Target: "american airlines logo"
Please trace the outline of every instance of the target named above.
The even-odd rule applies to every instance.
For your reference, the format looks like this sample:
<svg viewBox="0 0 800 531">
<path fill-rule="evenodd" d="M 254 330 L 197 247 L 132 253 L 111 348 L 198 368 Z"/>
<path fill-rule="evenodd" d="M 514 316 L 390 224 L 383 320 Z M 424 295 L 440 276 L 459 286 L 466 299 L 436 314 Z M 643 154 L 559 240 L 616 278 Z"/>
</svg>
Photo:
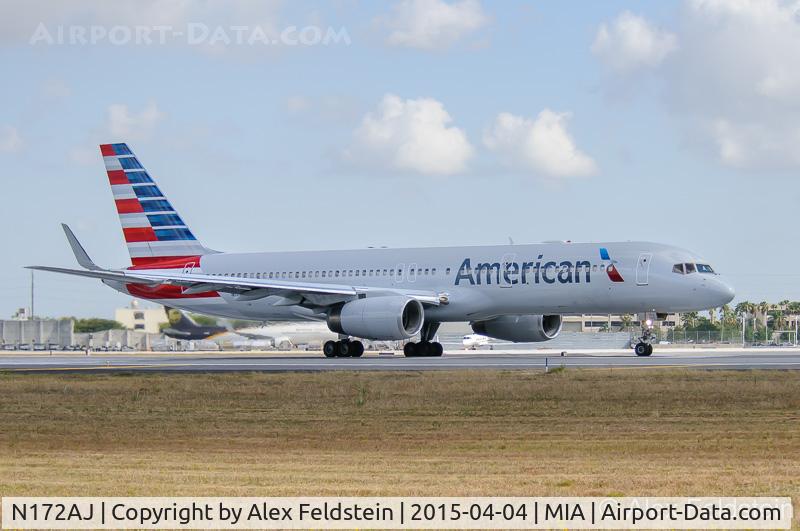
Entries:
<svg viewBox="0 0 800 531">
<path fill-rule="evenodd" d="M 535 261 L 519 262 L 515 261 L 479 262 L 473 266 L 471 258 L 465 258 L 459 268 L 455 278 L 455 286 L 463 283 L 471 285 L 493 285 L 510 286 L 521 284 L 590 283 L 593 266 L 588 260 L 571 261 L 567 260 L 558 262 L 553 260 L 542 262 L 544 255 L 540 254 Z M 625 282 L 610 257 L 606 248 L 600 248 L 600 260 L 612 262 L 607 265 L 601 265 L 612 282 Z M 595 264 L 594 271 L 598 270 Z"/>
</svg>

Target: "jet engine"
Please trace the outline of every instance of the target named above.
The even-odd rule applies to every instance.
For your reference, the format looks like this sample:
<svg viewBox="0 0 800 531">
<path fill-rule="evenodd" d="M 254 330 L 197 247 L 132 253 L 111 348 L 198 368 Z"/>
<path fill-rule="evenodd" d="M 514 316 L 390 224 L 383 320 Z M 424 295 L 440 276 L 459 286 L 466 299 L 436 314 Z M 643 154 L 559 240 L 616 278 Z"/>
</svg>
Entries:
<svg viewBox="0 0 800 531">
<path fill-rule="evenodd" d="M 553 339 L 560 333 L 562 325 L 562 319 L 560 315 L 506 315 L 487 320 L 470 323 L 475 333 L 498 339 L 515 342 L 540 342 Z"/>
<path fill-rule="evenodd" d="M 329 314 L 327 324 L 331 331 L 361 338 L 377 340 L 402 340 L 410 338 L 420 332 L 424 319 L 424 311 L 422 305 L 418 300 L 403 296 L 393 296 L 368 297 L 354 300 L 333 309 Z"/>
</svg>

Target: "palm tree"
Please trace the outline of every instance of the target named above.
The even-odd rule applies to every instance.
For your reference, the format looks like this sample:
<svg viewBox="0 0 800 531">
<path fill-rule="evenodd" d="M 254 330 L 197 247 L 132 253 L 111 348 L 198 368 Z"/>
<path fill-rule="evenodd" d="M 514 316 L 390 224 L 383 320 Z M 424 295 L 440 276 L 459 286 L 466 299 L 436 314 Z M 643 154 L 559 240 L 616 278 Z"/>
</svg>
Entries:
<svg viewBox="0 0 800 531">
<path fill-rule="evenodd" d="M 786 327 L 787 323 L 786 317 L 785 313 L 781 310 L 775 310 L 773 313 L 773 330 L 782 330 Z"/>
<path fill-rule="evenodd" d="M 743 316 L 746 317 L 752 315 L 754 304 L 748 301 L 742 301 L 736 305 L 734 310 L 736 314 L 741 317 Z"/>
<path fill-rule="evenodd" d="M 757 304 L 757 310 L 762 319 L 765 326 L 766 326 L 767 322 L 768 313 L 771 308 L 771 306 L 767 301 L 763 301 Z"/>
<path fill-rule="evenodd" d="M 625 314 L 620 316 L 621 324 L 621 330 L 623 331 L 627 331 L 629 330 L 631 326 L 633 321 L 632 316 L 628 314 Z"/>
<path fill-rule="evenodd" d="M 730 327 L 736 326 L 736 314 L 732 308 L 728 304 L 724 304 L 720 309 L 721 319 L 723 326 Z"/>
<path fill-rule="evenodd" d="M 688 312 L 681 314 L 681 319 L 682 323 L 685 328 L 689 328 L 693 327 L 696 323 L 698 318 L 698 312 L 694 311 L 695 312 Z"/>
</svg>

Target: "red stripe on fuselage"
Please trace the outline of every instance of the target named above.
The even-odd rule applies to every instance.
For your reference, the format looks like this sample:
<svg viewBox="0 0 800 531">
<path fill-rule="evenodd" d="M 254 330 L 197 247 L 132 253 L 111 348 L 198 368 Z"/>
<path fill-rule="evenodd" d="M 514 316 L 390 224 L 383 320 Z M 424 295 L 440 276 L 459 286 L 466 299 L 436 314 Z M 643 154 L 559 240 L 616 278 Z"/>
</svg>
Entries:
<svg viewBox="0 0 800 531">
<path fill-rule="evenodd" d="M 197 255 L 195 256 L 174 256 L 152 257 L 134 257 L 131 259 L 133 264 L 129 269 L 135 270 L 156 269 L 182 269 L 188 267 L 199 267 L 201 256 Z"/>
<path fill-rule="evenodd" d="M 125 184 L 129 184 L 129 181 L 124 171 L 122 170 L 108 170 L 107 172 L 109 179 L 110 184 L 113 185 Z"/>
<path fill-rule="evenodd" d="M 136 242 L 158 241 L 154 230 L 150 227 L 137 227 L 135 228 L 123 228 L 125 239 L 127 243 Z"/>
<path fill-rule="evenodd" d="M 182 292 L 182 288 L 178 286 L 166 285 L 160 285 L 153 287 L 140 284 L 127 284 L 126 286 L 130 295 L 141 298 L 148 299 L 187 299 L 202 298 L 219 297 L 219 293 L 215 291 L 204 292 L 187 295 Z"/>
<path fill-rule="evenodd" d="M 115 201 L 117 210 L 119 214 L 140 213 L 144 212 L 144 211 L 138 199 L 119 199 Z"/>
</svg>

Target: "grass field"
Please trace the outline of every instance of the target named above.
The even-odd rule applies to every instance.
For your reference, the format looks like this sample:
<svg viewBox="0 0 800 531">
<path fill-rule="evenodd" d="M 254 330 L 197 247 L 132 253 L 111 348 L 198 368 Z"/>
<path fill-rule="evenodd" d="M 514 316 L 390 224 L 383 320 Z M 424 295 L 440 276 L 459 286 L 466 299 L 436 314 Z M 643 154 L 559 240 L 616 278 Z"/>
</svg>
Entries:
<svg viewBox="0 0 800 531">
<path fill-rule="evenodd" d="M 475 372 L 263 374 L 72 374 L 0 375 L 0 495 L 664 495 L 788 495 L 800 500 L 800 372 L 611 371 Z"/>
</svg>

